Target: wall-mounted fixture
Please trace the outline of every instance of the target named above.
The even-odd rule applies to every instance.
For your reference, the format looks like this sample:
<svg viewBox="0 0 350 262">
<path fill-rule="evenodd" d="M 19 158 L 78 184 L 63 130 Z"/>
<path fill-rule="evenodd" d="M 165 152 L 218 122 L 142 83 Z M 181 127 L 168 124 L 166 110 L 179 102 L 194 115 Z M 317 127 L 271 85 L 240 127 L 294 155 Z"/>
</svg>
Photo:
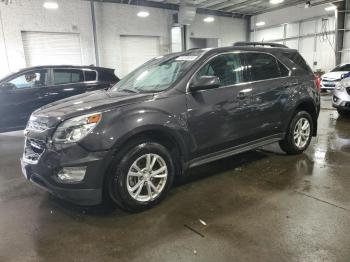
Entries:
<svg viewBox="0 0 350 262">
<path fill-rule="evenodd" d="M 203 21 L 207 23 L 210 23 L 215 21 L 215 18 L 211 16 L 209 16 L 203 19 Z"/>
<path fill-rule="evenodd" d="M 49 1 L 51 2 L 44 2 L 43 7 L 47 9 L 53 10 L 58 9 L 59 6 L 57 2 Z"/>
<path fill-rule="evenodd" d="M 139 11 L 137 14 L 138 17 L 145 18 L 149 16 L 151 14 L 147 11 Z"/>
<path fill-rule="evenodd" d="M 257 22 L 256 25 L 256 26 L 261 27 L 259 26 L 264 26 L 266 23 L 263 21 L 259 21 L 261 22 Z"/>
<path fill-rule="evenodd" d="M 269 2 L 272 4 L 279 4 L 285 1 L 283 0 L 270 0 Z"/>
</svg>

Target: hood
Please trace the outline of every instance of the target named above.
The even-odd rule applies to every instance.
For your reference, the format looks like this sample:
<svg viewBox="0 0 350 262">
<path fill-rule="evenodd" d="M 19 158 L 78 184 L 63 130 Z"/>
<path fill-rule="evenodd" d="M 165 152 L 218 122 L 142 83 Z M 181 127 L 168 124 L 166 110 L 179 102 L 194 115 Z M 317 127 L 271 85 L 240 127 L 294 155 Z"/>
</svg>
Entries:
<svg viewBox="0 0 350 262">
<path fill-rule="evenodd" d="M 337 72 L 330 72 L 323 75 L 322 76 L 321 78 L 323 79 L 336 80 L 340 80 L 342 75 L 347 73 L 347 71 L 339 71 Z"/>
<path fill-rule="evenodd" d="M 91 112 L 102 111 L 114 108 L 128 104 L 135 103 L 147 100 L 152 99 L 154 95 L 152 94 L 140 94 L 120 92 L 115 92 L 111 93 L 104 90 L 100 90 L 71 97 L 61 100 L 52 103 L 40 108 L 33 113 L 32 117 L 36 119 L 41 119 L 40 122 L 45 122 L 51 126 L 55 122 L 59 121 L 76 116 L 87 114 Z"/>
</svg>

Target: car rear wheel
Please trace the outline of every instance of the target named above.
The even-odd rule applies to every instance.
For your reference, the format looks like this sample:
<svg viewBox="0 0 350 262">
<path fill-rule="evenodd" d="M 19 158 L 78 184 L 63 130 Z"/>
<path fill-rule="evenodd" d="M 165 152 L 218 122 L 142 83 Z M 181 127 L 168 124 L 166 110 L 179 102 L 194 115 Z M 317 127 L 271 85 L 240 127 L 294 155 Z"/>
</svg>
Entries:
<svg viewBox="0 0 350 262">
<path fill-rule="evenodd" d="M 171 187 L 174 179 L 175 172 L 173 160 L 168 150 L 160 144 L 153 142 L 143 142 L 136 145 L 130 146 L 125 152 L 124 156 L 117 160 L 113 165 L 108 183 L 108 187 L 109 195 L 114 202 L 123 209 L 133 212 L 141 211 L 150 208 L 154 206 L 164 199 Z"/>
<path fill-rule="evenodd" d="M 293 118 L 290 124 L 286 135 L 284 139 L 279 143 L 282 150 L 288 154 L 299 154 L 306 150 L 309 145 L 310 144 L 313 132 L 313 124 L 312 119 L 309 113 L 305 111 L 299 111 Z"/>
</svg>

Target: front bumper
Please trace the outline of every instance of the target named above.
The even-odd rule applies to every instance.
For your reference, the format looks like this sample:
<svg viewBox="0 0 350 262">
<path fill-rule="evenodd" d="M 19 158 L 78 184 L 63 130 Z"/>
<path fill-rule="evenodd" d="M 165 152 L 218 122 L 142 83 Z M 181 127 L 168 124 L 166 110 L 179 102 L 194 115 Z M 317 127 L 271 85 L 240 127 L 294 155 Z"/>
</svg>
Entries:
<svg viewBox="0 0 350 262">
<path fill-rule="evenodd" d="M 90 152 L 86 150 L 78 144 L 62 145 L 52 145 L 46 144 L 42 145 L 34 144 L 36 151 L 36 155 L 29 155 L 31 143 L 35 143 L 30 138 L 26 138 L 26 144 L 21 162 L 22 171 L 25 177 L 36 185 L 42 188 L 60 198 L 79 205 L 96 205 L 102 203 L 102 195 L 104 176 L 109 165 L 109 155 L 107 151 L 99 152 Z M 57 174 L 64 167 L 86 167 L 86 171 L 84 179 L 80 182 L 74 183 L 63 183 L 58 179 Z M 42 146 L 41 150 L 38 150 L 38 146 Z"/>
<path fill-rule="evenodd" d="M 335 89 L 334 92 L 332 99 L 332 106 L 335 108 L 345 110 L 349 110 L 350 112 L 350 96 L 346 89 L 339 90 Z"/>
</svg>

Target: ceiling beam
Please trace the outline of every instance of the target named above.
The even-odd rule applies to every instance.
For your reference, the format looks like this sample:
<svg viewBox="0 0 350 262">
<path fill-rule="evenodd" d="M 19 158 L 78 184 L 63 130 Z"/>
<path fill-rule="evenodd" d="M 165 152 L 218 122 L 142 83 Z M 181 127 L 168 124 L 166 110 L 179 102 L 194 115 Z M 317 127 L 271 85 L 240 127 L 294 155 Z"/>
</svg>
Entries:
<svg viewBox="0 0 350 262">
<path fill-rule="evenodd" d="M 233 4 L 232 6 L 232 2 L 235 2 L 231 0 L 231 3 L 227 3 L 227 5 L 223 7 L 219 8 L 221 9 L 229 12 L 244 8 L 251 6 L 253 6 L 262 2 L 263 2 L 262 0 L 248 1 L 243 2 L 240 4 Z"/>
<path fill-rule="evenodd" d="M 226 0 L 225 2 L 219 3 L 211 6 L 210 8 L 217 9 L 222 9 L 226 7 L 234 5 L 238 5 L 248 3 L 246 2 L 248 1 L 243 0 L 243 1 L 237 3 L 237 1 L 231 0 Z M 249 0 L 248 2 L 249 3 Z"/>
<path fill-rule="evenodd" d="M 260 10 L 256 12 L 252 12 L 251 15 L 258 15 L 264 13 L 273 11 L 296 5 L 299 4 L 305 4 L 305 0 L 297 0 L 299 1 L 289 2 L 275 7 L 271 7 L 261 10 Z M 334 0 L 321 0 L 323 1 L 314 2 L 316 1 L 311 1 L 311 7 L 334 2 Z"/>
<path fill-rule="evenodd" d="M 228 0 L 204 0 L 206 1 L 202 1 L 199 5 L 199 7 L 201 7 L 206 8 L 216 4 L 221 3 L 226 1 Z"/>
</svg>

